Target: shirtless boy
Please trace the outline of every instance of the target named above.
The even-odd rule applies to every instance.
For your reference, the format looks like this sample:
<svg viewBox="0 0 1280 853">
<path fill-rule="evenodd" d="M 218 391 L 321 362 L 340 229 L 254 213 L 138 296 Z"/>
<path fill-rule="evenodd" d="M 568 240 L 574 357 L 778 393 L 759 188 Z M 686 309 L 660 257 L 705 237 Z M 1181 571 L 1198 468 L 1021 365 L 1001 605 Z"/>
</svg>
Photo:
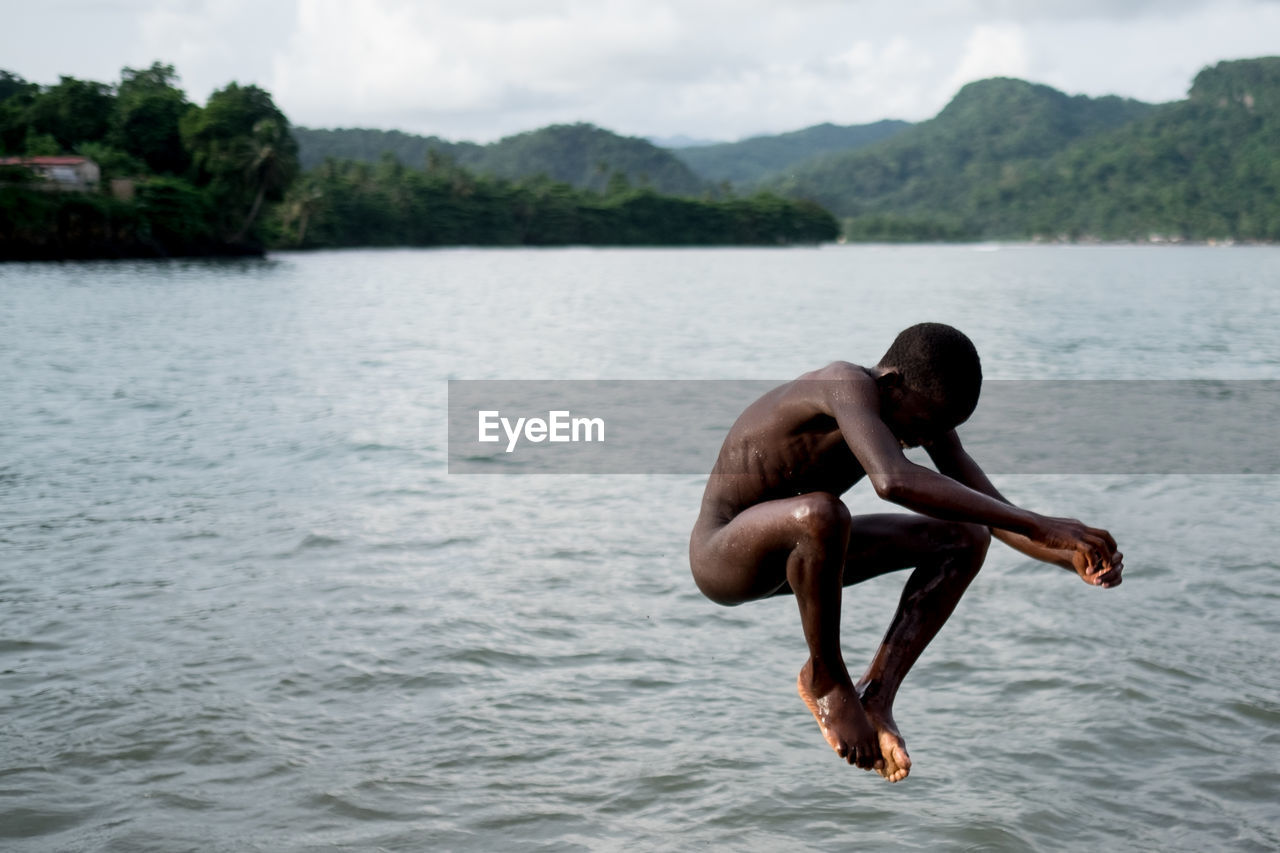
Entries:
<svg viewBox="0 0 1280 853">
<path fill-rule="evenodd" d="M 906 777 L 912 764 L 892 714 L 893 701 L 903 678 L 944 623 L 981 566 L 992 535 L 1024 554 L 1075 572 L 1086 583 L 1110 589 L 1121 582 L 1122 558 L 1110 533 L 1073 519 L 1045 517 L 1010 504 L 964 450 L 954 430 L 975 410 L 981 383 L 980 363 L 970 339 L 950 326 L 926 322 L 903 331 L 873 369 L 838 361 L 774 389 L 749 406 L 730 429 L 707 485 L 690 544 L 691 565 L 698 588 L 714 602 L 731 605 L 780 594 L 795 594 L 810 656 L 799 672 L 797 689 L 833 750 L 850 763 L 896 782 Z M 887 632 L 864 674 L 855 684 L 843 661 L 839 637 L 842 587 L 903 568 L 913 568 Z M 865 476 L 880 497 L 914 512 L 852 517 L 839 496 Z M 923 445 L 938 471 L 909 462 L 901 449 Z"/>
</svg>

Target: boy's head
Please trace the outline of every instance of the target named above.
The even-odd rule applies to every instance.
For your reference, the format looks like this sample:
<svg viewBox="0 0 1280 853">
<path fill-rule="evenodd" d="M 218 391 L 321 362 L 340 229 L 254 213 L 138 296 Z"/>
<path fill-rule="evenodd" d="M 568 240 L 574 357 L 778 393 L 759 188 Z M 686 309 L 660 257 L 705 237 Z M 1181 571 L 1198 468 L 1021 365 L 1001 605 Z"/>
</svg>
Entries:
<svg viewBox="0 0 1280 853">
<path fill-rule="evenodd" d="M 897 388 L 901 391 L 914 392 L 911 396 L 924 405 L 938 432 L 953 428 L 968 419 L 976 407 L 982 380 L 980 360 L 972 343 L 966 335 L 951 326 L 938 323 L 921 323 L 902 331 L 896 338 L 877 366 L 882 375 L 882 383 L 886 389 Z"/>
</svg>

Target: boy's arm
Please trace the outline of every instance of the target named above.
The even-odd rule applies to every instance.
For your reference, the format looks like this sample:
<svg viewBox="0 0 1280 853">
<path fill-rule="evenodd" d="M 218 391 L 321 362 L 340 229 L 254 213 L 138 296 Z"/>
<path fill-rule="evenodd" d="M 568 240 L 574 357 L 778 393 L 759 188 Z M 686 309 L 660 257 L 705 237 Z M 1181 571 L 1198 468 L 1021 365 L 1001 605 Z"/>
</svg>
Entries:
<svg viewBox="0 0 1280 853">
<path fill-rule="evenodd" d="M 993 536 L 1016 550 L 1033 558 L 1075 572 L 1088 583 L 1108 587 L 1121 583 L 1122 554 L 1114 549 L 1092 571 L 1079 551 L 1051 548 L 1041 545 L 1020 534 L 998 528 L 992 528 Z M 1010 503 L 991 482 L 979 465 L 964 450 L 956 433 L 952 430 L 925 447 L 939 472 L 973 489 L 1003 502 Z"/>
<path fill-rule="evenodd" d="M 1087 527 L 1076 519 L 1045 517 L 1015 506 L 1003 499 L 978 491 L 956 479 L 915 464 L 904 456 L 898 440 L 880 418 L 878 391 L 874 380 L 857 366 L 837 364 L 828 368 L 822 378 L 836 381 L 814 383 L 822 389 L 820 406 L 835 419 L 845 440 L 880 497 L 920 513 L 943 519 L 971 522 L 1023 535 L 1030 541 L 1051 550 L 1079 551 L 1081 561 L 1091 569 L 1106 564 L 1116 548 L 1108 532 Z"/>
</svg>

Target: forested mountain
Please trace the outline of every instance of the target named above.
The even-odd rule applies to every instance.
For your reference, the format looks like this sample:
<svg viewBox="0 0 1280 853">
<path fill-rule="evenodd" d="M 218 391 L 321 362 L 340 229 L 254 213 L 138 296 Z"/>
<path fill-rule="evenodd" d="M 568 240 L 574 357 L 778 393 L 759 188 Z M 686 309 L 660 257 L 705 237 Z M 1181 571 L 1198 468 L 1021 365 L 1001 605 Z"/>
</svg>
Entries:
<svg viewBox="0 0 1280 853">
<path fill-rule="evenodd" d="M 327 158 L 377 162 L 386 151 L 402 164 L 415 168 L 426 166 L 432 154 L 479 173 L 516 180 L 541 176 L 570 184 L 575 188 L 601 191 L 623 184 L 647 187 L 666 194 L 697 195 L 707 190 L 707 184 L 670 152 L 642 139 L 622 136 L 589 124 L 555 125 L 511 136 L 484 146 L 466 142 L 452 143 L 433 137 L 420 137 L 394 131 L 297 129 L 303 167 L 316 166 Z"/>
<path fill-rule="evenodd" d="M 716 200 L 660 195 L 648 189 L 616 185 L 604 194 L 541 178 L 515 181 L 479 174 L 440 160 L 425 169 L 410 169 L 386 157 L 377 164 L 331 160 L 303 175 L 276 211 L 277 245 L 292 248 L 369 246 L 520 245 L 775 245 L 828 242 L 837 238 L 840 225 L 830 213 L 809 202 L 789 200 L 764 194 Z"/>
<path fill-rule="evenodd" d="M 484 147 L 467 141 L 455 143 L 433 136 L 420 136 L 395 130 L 389 131 L 369 129 L 337 129 L 327 130 L 296 127 L 292 130 L 299 146 L 299 160 L 304 169 L 312 169 L 328 159 L 375 163 L 387 152 L 403 165 L 418 169 L 426 165 L 431 151 L 460 164 L 466 164 L 477 158 Z"/>
<path fill-rule="evenodd" d="M 200 106 L 187 100 L 171 65 L 124 70 L 116 85 L 65 77 L 46 87 L 0 71 L 0 155 L 16 159 L 0 165 L 0 258 L 83 257 L 259 252 L 270 246 L 597 244 L 787 243 L 829 240 L 835 221 L 815 203 L 844 217 L 843 233 L 851 239 L 898 240 L 1011 238 L 1280 240 L 1280 57 L 1218 63 L 1197 75 L 1186 100 L 1157 106 L 1115 97 L 1072 97 L 1045 86 L 1001 77 L 969 84 L 933 119 L 910 126 L 891 121 L 847 129 L 824 124 L 791 134 L 681 151 L 684 158 L 708 156 L 702 177 L 668 150 L 586 124 L 552 126 L 484 145 L 380 131 L 294 131 L 267 91 L 229 83 Z M 71 155 L 89 157 L 101 167 L 101 182 L 88 191 L 51 193 L 26 158 Z M 732 175 L 754 175 L 803 151 L 862 144 L 861 148 L 825 152 L 758 184 L 775 192 L 737 199 L 716 187 Z M 322 162 L 300 174 L 297 133 L 303 162 Z"/>
<path fill-rule="evenodd" d="M 1280 240 L 1280 57 L 1221 63 L 1198 74 L 1186 100 L 1162 106 L 1144 118 L 1106 134 L 1084 139 L 1036 167 L 1016 170 L 976 194 L 972 204 L 973 222 L 985 232 L 1015 236 L 1056 235 L 1126 239 L 1162 238 Z"/>
<path fill-rule="evenodd" d="M 718 182 L 727 181 L 740 186 L 749 186 L 824 153 L 851 151 L 891 137 L 910 127 L 910 122 L 886 119 L 871 124 L 842 126 L 826 123 L 787 133 L 754 137 L 737 142 L 675 148 L 672 152 L 702 177 Z"/>
<path fill-rule="evenodd" d="M 855 239 L 929 239 L 1063 237 L 1074 239 L 1212 239 L 1280 239 L 1280 57 L 1219 63 L 1197 75 L 1187 100 L 1156 106 L 1115 98 L 1070 97 L 1047 87 L 1009 79 L 986 80 L 966 85 L 939 115 L 886 141 L 852 153 L 820 157 L 770 185 L 786 195 L 814 200 L 845 218 L 845 235 Z"/>
<path fill-rule="evenodd" d="M 789 134 L 674 150 L 683 163 L 644 140 L 623 138 L 589 125 L 549 127 L 482 146 L 394 134 L 370 136 L 362 142 L 363 158 L 372 159 L 378 138 L 403 161 L 420 165 L 433 145 L 439 159 L 480 173 L 517 179 L 541 173 L 580 188 L 617 192 L 629 182 L 679 194 L 703 194 L 720 183 L 762 187 L 788 197 L 814 201 L 843 218 L 845 235 L 853 239 L 963 239 L 1051 237 L 1116 239 L 1181 238 L 1280 239 L 1280 57 L 1222 63 L 1198 74 L 1187 100 L 1157 106 L 1118 97 L 1070 96 L 1049 87 L 1004 77 L 966 84 L 935 118 L 914 125 L 890 121 L 851 127 L 820 125 Z M 311 153 L 303 133 L 304 159 Z"/>
<path fill-rule="evenodd" d="M 568 183 L 574 187 L 602 191 L 623 179 L 634 185 L 647 187 L 662 193 L 688 195 L 702 193 L 706 183 L 670 152 L 642 139 L 621 136 L 588 124 L 569 125 L 555 125 L 505 138 L 485 147 L 484 155 L 472 166 L 482 172 L 513 179 L 544 174 L 551 179 Z"/>
<path fill-rule="evenodd" d="M 822 155 L 770 183 L 785 194 L 813 199 L 842 217 L 889 213 L 909 217 L 932 217 L 961 224 L 967 201 L 984 188 L 1016 174 L 1019 169 L 1065 149 L 1076 140 L 1125 124 L 1152 111 L 1151 105 L 1112 96 L 1094 99 L 1083 96 L 1071 97 L 1049 87 L 1009 78 L 995 78 L 966 84 L 936 117 L 911 127 L 882 142 L 850 152 Z"/>
<path fill-rule="evenodd" d="M 669 153 L 641 140 L 624 138 L 588 125 L 558 126 L 512 137 L 489 146 L 447 143 L 400 134 L 350 131 L 334 135 L 332 154 L 312 169 L 299 173 L 298 146 L 288 120 L 263 89 L 232 83 L 210 95 L 204 107 L 188 102 L 173 67 L 157 63 L 147 69 L 124 68 L 118 85 L 62 77 L 55 86 L 41 86 L 0 70 L 0 260 L 260 253 L 266 248 L 483 245 L 772 245 L 825 242 L 838 237 L 838 221 L 818 205 L 762 193 L 740 198 L 689 198 L 705 185 Z M 404 166 L 393 153 L 379 153 L 376 163 L 358 161 L 390 139 L 413 164 Z M 40 170 L 51 165 L 85 170 L 75 185 Z"/>
</svg>

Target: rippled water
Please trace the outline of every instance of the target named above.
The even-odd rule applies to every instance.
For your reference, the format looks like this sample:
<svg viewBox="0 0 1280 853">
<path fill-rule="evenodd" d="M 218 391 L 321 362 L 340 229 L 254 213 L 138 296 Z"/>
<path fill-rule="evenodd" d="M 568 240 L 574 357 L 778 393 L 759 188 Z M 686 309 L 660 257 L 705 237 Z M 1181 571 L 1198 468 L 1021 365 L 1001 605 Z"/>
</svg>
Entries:
<svg viewBox="0 0 1280 853">
<path fill-rule="evenodd" d="M 907 680 L 896 711 L 916 764 L 908 781 L 892 787 L 835 759 L 792 690 L 804 650 L 793 602 L 779 599 L 726 609 L 702 599 L 689 580 L 684 548 L 703 484 L 697 476 L 466 477 L 444 473 L 446 378 L 785 378 L 837 358 L 873 362 L 897 329 L 923 318 L 950 322 L 971 333 L 990 378 L 1280 378 L 1280 249 L 937 247 L 831 247 L 799 250 L 411 251 L 281 255 L 265 262 L 0 265 L 0 846 L 7 850 L 348 850 L 667 849 L 1273 850 L 1280 846 L 1279 479 L 1237 476 L 1009 477 L 998 482 L 1015 501 L 1110 527 L 1126 552 L 1126 584 L 1103 592 L 997 546 L 955 615 Z M 845 649 L 854 669 L 872 653 L 905 575 L 854 588 L 846 595 Z M 855 512 L 881 508 L 864 485 L 847 496 Z"/>
</svg>

